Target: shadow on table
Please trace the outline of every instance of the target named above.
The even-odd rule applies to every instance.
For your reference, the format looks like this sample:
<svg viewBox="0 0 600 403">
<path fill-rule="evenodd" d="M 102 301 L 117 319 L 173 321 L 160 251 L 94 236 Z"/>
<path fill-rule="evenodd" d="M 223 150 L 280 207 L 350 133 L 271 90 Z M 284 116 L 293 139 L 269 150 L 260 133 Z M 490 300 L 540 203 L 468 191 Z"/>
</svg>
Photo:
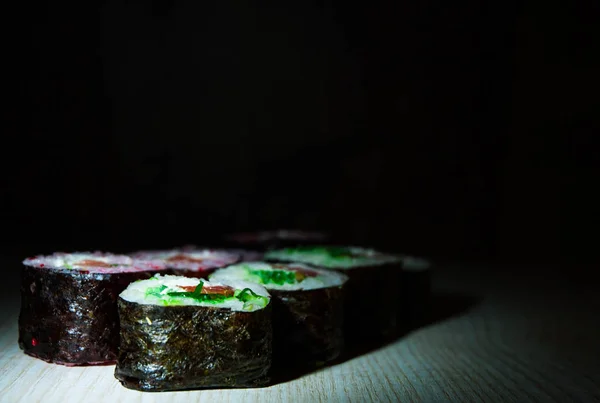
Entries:
<svg viewBox="0 0 600 403">
<path fill-rule="evenodd" d="M 431 298 L 431 302 L 430 313 L 424 317 L 420 324 L 413 326 L 411 330 L 415 330 L 419 328 L 424 327 L 449 319 L 453 317 L 462 315 L 475 307 L 482 301 L 482 297 L 464 294 L 435 292 Z"/>
<path fill-rule="evenodd" d="M 463 314 L 470 310 L 480 303 L 481 298 L 468 295 L 449 293 L 435 293 L 431 296 L 429 308 L 425 310 L 412 310 L 407 313 L 408 319 L 396 334 L 386 339 L 356 342 L 347 342 L 344 353 L 339 358 L 323 367 L 306 369 L 307 368 L 287 368 L 283 371 L 280 367 L 277 374 L 271 374 L 272 380 L 272 385 L 291 381 L 301 377 L 345 362 L 385 347 L 401 340 L 410 333 Z"/>
</svg>

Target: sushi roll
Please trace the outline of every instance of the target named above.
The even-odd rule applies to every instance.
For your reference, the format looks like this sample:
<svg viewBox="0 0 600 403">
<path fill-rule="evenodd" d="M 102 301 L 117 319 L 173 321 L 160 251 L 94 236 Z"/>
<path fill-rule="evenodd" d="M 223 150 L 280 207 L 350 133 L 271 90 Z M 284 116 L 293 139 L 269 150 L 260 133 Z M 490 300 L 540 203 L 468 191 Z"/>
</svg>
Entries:
<svg viewBox="0 0 600 403">
<path fill-rule="evenodd" d="M 281 264 L 273 264 L 262 262 L 248 262 L 217 270 L 210 276 L 210 280 L 223 281 L 238 280 L 255 282 L 264 286 L 270 294 L 273 302 L 273 349 L 274 367 L 277 371 L 290 365 L 299 366 L 315 366 L 334 360 L 340 355 L 344 344 L 343 333 L 343 285 L 349 280 L 346 275 L 332 271 L 324 270 L 297 263 Z"/>
<path fill-rule="evenodd" d="M 144 391 L 167 391 L 212 388 L 257 387 L 267 384 L 272 352 L 272 331 L 270 298 L 266 289 L 258 284 L 240 281 L 208 281 L 197 278 L 167 275 L 158 275 L 150 279 L 133 283 L 121 293 L 118 302 L 121 344 L 114 376 L 127 388 Z"/>
<path fill-rule="evenodd" d="M 187 245 L 181 248 L 182 251 L 191 251 L 201 249 L 209 249 L 214 251 L 219 252 L 237 255 L 239 256 L 239 261 L 262 261 L 264 253 L 256 250 L 235 248 L 234 249 L 226 248 L 211 248 L 207 247 L 205 248 L 201 248 L 195 245 Z"/>
<path fill-rule="evenodd" d="M 313 232 L 297 230 L 291 230 L 281 229 L 279 230 L 229 234 L 225 239 L 227 243 L 236 248 L 249 248 L 263 251 L 287 247 L 292 247 L 311 244 L 327 242 L 330 238 L 329 234 L 318 232 Z"/>
<path fill-rule="evenodd" d="M 344 273 L 349 277 L 346 289 L 344 313 L 345 317 L 344 324 L 346 340 L 354 345 L 354 341 L 379 340 L 388 338 L 395 333 L 397 321 L 397 300 L 399 299 L 402 261 L 398 256 L 383 253 L 370 249 L 355 247 L 321 246 L 306 246 L 308 247 L 287 248 L 265 252 L 265 259 L 274 262 L 294 262 L 308 264 Z"/>
<path fill-rule="evenodd" d="M 402 255 L 403 266 L 400 287 L 400 296 L 398 310 L 398 322 L 400 326 L 400 331 L 405 331 L 424 324 L 429 318 L 431 314 L 431 275 L 433 265 L 431 261 L 421 258 L 406 255 Z"/>
<path fill-rule="evenodd" d="M 238 262 L 242 259 L 239 253 L 222 250 L 204 249 L 196 249 L 189 247 L 184 248 L 156 251 L 144 251 L 133 253 L 131 256 L 137 259 L 150 260 L 159 260 L 163 262 L 169 270 L 168 274 L 192 277 L 205 278 L 216 269 L 230 265 Z"/>
<path fill-rule="evenodd" d="M 21 349 L 28 355 L 53 363 L 72 366 L 110 364 L 115 362 L 119 340 L 117 297 L 131 282 L 150 277 L 156 272 L 166 269 L 162 263 L 137 261 L 127 256 L 96 252 L 92 253 L 58 253 L 48 256 L 40 256 L 29 258 L 23 261 L 21 290 L 21 308 L 18 323 L 19 333 L 18 342 Z"/>
</svg>

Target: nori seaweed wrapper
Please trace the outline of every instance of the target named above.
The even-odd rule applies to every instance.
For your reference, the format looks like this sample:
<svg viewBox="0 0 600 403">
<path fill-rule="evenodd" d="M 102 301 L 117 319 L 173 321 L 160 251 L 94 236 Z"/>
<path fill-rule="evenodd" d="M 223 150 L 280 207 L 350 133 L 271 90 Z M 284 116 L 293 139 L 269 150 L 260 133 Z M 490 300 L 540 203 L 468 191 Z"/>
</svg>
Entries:
<svg viewBox="0 0 600 403">
<path fill-rule="evenodd" d="M 232 311 L 224 308 L 200 306 L 166 306 L 137 304 L 119 298 L 118 304 L 121 329 L 121 342 L 115 376 L 126 388 L 144 391 L 167 391 L 210 388 L 264 387 L 270 380 L 267 374 L 271 365 L 272 347 L 272 328 L 270 303 L 266 308 L 251 312 Z"/>
<path fill-rule="evenodd" d="M 344 346 L 344 336 L 343 331 L 344 313 L 343 285 L 307 290 L 283 290 L 269 289 L 272 298 L 271 302 L 273 306 L 273 330 L 274 334 L 273 349 L 274 371 L 284 369 L 289 365 L 308 367 L 318 366 L 327 362 L 334 360 L 340 356 Z"/>
<path fill-rule="evenodd" d="M 348 344 L 362 343 L 364 341 L 377 341 L 389 339 L 396 333 L 398 322 L 399 299 L 401 298 L 402 266 L 402 261 L 398 259 L 384 263 L 380 262 L 373 264 L 366 263 L 352 267 L 347 267 L 309 263 L 304 260 L 291 257 L 287 258 L 278 258 L 267 253 L 265 257 L 267 261 L 285 263 L 293 262 L 302 263 L 323 269 L 336 271 L 345 275 L 349 278 L 344 287 L 344 329 L 345 339 Z M 346 248 L 324 246 L 326 248 L 343 250 Z"/>
<path fill-rule="evenodd" d="M 116 362 L 119 341 L 119 322 L 116 302 L 119 294 L 133 281 L 150 277 L 153 273 L 145 271 L 131 272 L 97 273 L 65 269 L 53 269 L 24 266 L 22 270 L 21 295 L 21 308 L 19 318 L 19 346 L 26 354 L 49 362 L 71 366 L 82 365 L 109 364 Z"/>
</svg>

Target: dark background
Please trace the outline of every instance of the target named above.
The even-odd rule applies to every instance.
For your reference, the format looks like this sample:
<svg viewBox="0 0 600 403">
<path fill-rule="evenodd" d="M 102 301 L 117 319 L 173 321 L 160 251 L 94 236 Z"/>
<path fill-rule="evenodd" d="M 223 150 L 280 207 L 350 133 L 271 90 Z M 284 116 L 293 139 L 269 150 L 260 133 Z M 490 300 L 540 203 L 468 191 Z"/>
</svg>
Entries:
<svg viewBox="0 0 600 403">
<path fill-rule="evenodd" d="M 2 246 L 5 253 L 18 257 L 61 250 L 105 249 L 119 251 L 213 241 L 228 232 L 288 227 L 331 231 L 344 241 L 443 259 L 559 263 L 597 263 L 598 149 L 592 144 L 598 128 L 597 2 L 562 5 L 508 2 L 374 1 L 360 7 L 337 1 L 326 5 L 305 2 L 252 6 L 225 1 L 110 1 L 104 3 L 24 5 L 10 43 L 13 70 L 3 80 L 17 95 L 11 99 L 2 149 Z"/>
</svg>

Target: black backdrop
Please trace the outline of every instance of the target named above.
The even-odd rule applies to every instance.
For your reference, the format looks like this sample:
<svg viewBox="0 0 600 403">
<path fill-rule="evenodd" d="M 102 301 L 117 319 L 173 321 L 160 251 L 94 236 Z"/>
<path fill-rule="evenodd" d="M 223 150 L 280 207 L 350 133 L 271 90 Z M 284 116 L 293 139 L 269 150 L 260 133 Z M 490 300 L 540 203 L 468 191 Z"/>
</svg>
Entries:
<svg viewBox="0 0 600 403">
<path fill-rule="evenodd" d="M 593 143 L 598 123 L 595 3 L 562 6 L 524 2 L 422 2 L 374 1 L 360 7 L 338 2 L 325 5 L 305 2 L 252 6 L 223 1 L 210 3 L 184 0 L 110 1 L 100 4 L 26 4 L 14 15 L 19 27 L 12 34 L 13 70 L 4 82 L 17 93 L 9 107 L 3 146 L 2 242 L 5 252 L 18 256 L 62 250 L 110 249 L 114 251 L 207 242 L 231 231 L 285 227 L 331 230 L 347 242 L 372 244 L 399 251 L 460 260 L 597 261 L 597 149 Z"/>
</svg>

